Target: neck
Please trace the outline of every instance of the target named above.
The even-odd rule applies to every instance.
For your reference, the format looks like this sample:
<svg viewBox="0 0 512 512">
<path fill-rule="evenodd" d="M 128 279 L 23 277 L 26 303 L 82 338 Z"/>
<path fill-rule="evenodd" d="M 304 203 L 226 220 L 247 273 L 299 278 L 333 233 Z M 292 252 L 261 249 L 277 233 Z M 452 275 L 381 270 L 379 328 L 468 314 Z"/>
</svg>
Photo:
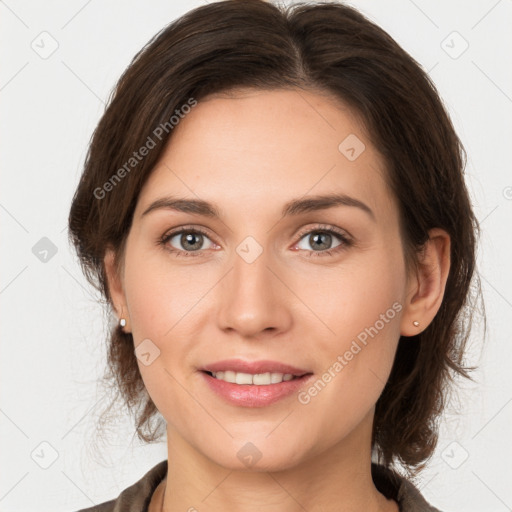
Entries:
<svg viewBox="0 0 512 512">
<path fill-rule="evenodd" d="M 367 425 L 363 425 L 337 445 L 303 458 L 285 469 L 276 464 L 271 468 L 251 470 L 221 466 L 199 452 L 168 425 L 168 475 L 155 493 L 150 512 L 164 512 L 206 510 L 213 512 L 229 510 L 235 512 L 256 512 L 262 510 L 266 512 L 287 512 L 356 510 L 398 512 L 396 501 L 386 499 L 376 488 L 371 477 L 371 420 Z"/>
</svg>

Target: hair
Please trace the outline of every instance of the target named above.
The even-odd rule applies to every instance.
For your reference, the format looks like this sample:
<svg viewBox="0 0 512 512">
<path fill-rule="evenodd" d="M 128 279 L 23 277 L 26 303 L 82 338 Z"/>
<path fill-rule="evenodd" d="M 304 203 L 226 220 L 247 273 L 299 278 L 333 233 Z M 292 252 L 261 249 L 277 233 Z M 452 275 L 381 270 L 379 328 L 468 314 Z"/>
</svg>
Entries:
<svg viewBox="0 0 512 512">
<path fill-rule="evenodd" d="M 136 55 L 119 80 L 90 141 L 81 178 L 73 198 L 69 216 L 69 236 L 87 280 L 101 293 L 109 310 L 113 314 L 103 259 L 107 246 L 115 249 L 117 269 L 121 268 L 125 244 L 139 194 L 172 135 L 171 117 L 189 105 L 213 94 L 244 88 L 265 90 L 298 89 L 324 93 L 345 103 L 361 118 L 372 143 L 385 159 L 387 180 L 399 207 L 401 236 L 407 268 L 416 268 L 430 228 L 442 228 L 451 236 L 450 269 L 441 306 L 432 322 L 417 336 L 400 338 L 391 374 L 376 404 L 371 446 L 382 464 L 389 466 L 399 463 L 411 473 L 421 469 L 437 445 L 440 416 L 446 404 L 447 391 L 459 375 L 470 379 L 470 367 L 465 366 L 465 348 L 470 332 L 476 297 L 482 294 L 475 266 L 476 241 L 479 231 L 464 181 L 466 154 L 433 82 L 419 64 L 384 31 L 355 9 L 339 3 L 298 3 L 287 6 L 274 5 L 261 0 L 227 0 L 195 8 L 162 29 Z M 151 420 L 159 413 L 146 390 L 137 365 L 132 335 L 117 326 L 109 328 L 106 378 L 112 381 L 130 412 L 136 411 L 136 433 L 145 443 L 159 440 L 157 429 L 151 429 Z M 156 145 L 128 171 L 126 162 L 151 139 Z M 476 292 L 470 285 L 477 278 Z"/>
</svg>

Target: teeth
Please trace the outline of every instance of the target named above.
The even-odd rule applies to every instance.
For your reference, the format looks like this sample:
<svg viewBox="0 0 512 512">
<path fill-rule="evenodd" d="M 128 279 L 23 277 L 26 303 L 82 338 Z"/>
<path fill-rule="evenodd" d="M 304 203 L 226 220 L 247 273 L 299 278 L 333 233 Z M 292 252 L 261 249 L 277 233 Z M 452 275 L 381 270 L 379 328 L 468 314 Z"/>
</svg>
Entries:
<svg viewBox="0 0 512 512">
<path fill-rule="evenodd" d="M 269 372 L 260 374 L 253 374 L 230 371 L 211 372 L 212 374 L 217 379 L 232 383 L 241 384 L 267 385 L 291 380 L 295 378 L 292 374 L 272 373 Z"/>
</svg>

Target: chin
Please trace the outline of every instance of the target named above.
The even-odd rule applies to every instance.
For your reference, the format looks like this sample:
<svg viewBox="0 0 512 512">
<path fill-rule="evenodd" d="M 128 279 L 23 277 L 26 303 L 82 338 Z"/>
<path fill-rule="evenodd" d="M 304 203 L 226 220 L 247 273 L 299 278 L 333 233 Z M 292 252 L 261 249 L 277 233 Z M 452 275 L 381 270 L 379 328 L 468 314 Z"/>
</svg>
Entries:
<svg viewBox="0 0 512 512">
<path fill-rule="evenodd" d="M 250 471 L 254 472 L 281 471 L 292 468 L 299 464 L 306 455 L 304 451 L 297 452 L 297 446 L 301 446 L 305 449 L 304 442 L 288 437 L 288 443 L 284 444 L 282 440 L 276 436 L 274 443 L 263 434 L 260 442 L 257 436 L 252 436 L 252 440 L 245 441 L 238 439 L 227 445 L 217 444 L 217 450 L 213 453 L 208 449 L 203 453 L 214 462 L 226 469 L 238 471 Z"/>
</svg>

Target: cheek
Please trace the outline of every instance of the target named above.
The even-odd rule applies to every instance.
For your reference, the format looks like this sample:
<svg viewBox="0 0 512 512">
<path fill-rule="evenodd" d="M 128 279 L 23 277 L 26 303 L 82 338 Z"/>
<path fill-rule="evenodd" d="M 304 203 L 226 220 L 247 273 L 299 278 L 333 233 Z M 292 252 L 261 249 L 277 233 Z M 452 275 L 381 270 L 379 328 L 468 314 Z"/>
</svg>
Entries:
<svg viewBox="0 0 512 512">
<path fill-rule="evenodd" d="M 157 407 L 166 418 L 176 418 L 176 408 L 169 405 L 180 403 L 180 411 L 185 412 L 191 405 L 190 397 L 182 388 L 189 376 L 191 366 L 198 362 L 197 347 L 198 340 L 204 339 L 204 325 L 206 320 L 213 317 L 204 315 L 204 305 L 207 301 L 207 293 L 218 281 L 218 277 L 204 265 L 173 265 L 172 255 L 165 257 L 133 244 L 126 253 L 125 268 L 125 287 L 135 351 L 138 355 L 147 346 L 149 352 L 159 354 L 150 365 L 144 365 L 139 356 L 137 362 L 144 382 L 149 394 Z"/>
<path fill-rule="evenodd" d="M 172 254 L 168 256 L 169 260 L 159 254 L 154 255 L 134 250 L 126 260 L 125 273 L 125 288 L 133 331 L 135 341 L 148 338 L 162 341 L 170 336 L 174 338 L 185 328 L 189 328 L 196 309 L 200 310 L 200 300 L 215 283 L 215 278 L 210 273 L 195 269 L 193 265 L 187 266 L 172 265 Z"/>
<path fill-rule="evenodd" d="M 399 319 L 405 285 L 405 272 L 401 258 L 397 251 L 381 250 L 354 260 L 353 264 L 330 269 L 328 274 L 322 268 L 317 274 L 309 275 L 307 281 L 315 283 L 314 287 L 310 285 L 306 302 L 329 329 L 329 334 L 325 340 L 325 348 L 333 345 L 333 340 L 339 340 L 339 344 L 335 342 L 333 348 L 342 349 L 345 344 L 376 324 L 378 329 L 386 337 L 392 337 L 399 332 Z"/>
<path fill-rule="evenodd" d="M 195 334 L 196 324 L 194 317 L 198 300 L 203 296 L 210 285 L 198 279 L 190 266 L 190 271 L 173 269 L 162 260 L 143 251 L 132 247 L 132 252 L 127 254 L 125 265 L 125 289 L 130 315 L 131 327 L 139 370 L 148 393 L 157 408 L 167 421 L 179 424 L 182 417 L 199 414 L 186 391 L 186 373 L 183 369 L 190 366 L 187 360 L 194 342 L 198 338 Z M 150 364 L 144 364 L 143 353 L 149 353 Z"/>
<path fill-rule="evenodd" d="M 405 273 L 400 256 L 396 251 L 382 251 L 361 260 L 358 264 L 350 267 L 350 271 L 334 271 L 329 279 L 317 277 L 316 283 L 320 285 L 309 298 L 308 303 L 329 330 L 324 329 L 321 323 L 317 322 L 319 330 L 327 334 L 315 337 L 315 350 L 322 362 L 320 381 L 303 395 L 302 403 L 317 402 L 319 415 L 329 403 L 337 403 L 334 414 L 349 422 L 349 416 L 356 422 L 375 404 L 389 376 L 400 335 L 400 320 L 403 307 L 401 302 L 405 283 Z M 303 323 L 301 330 L 313 332 L 309 321 L 309 327 Z M 347 411 L 352 411 L 352 415 L 347 416 Z"/>
</svg>

